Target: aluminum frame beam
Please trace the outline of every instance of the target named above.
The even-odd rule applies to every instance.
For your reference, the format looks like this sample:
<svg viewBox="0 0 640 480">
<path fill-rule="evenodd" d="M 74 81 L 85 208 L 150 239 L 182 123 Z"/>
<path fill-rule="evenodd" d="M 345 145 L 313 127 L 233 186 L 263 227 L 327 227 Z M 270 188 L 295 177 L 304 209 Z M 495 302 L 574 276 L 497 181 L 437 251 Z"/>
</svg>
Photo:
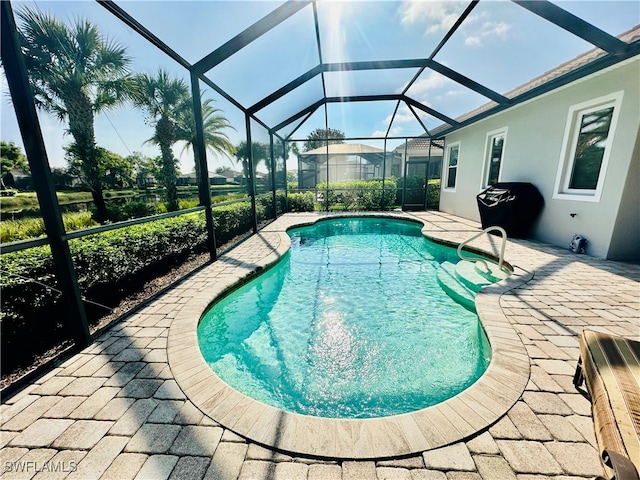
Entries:
<svg viewBox="0 0 640 480">
<path fill-rule="evenodd" d="M 613 55 L 622 55 L 627 51 L 628 47 L 626 43 L 600 29 L 571 13 L 546 0 L 511 0 L 516 4 L 552 23 Z"/>
<path fill-rule="evenodd" d="M 62 293 L 62 301 L 66 307 L 69 321 L 64 324 L 74 341 L 76 348 L 82 348 L 88 345 L 91 340 L 87 318 L 82 299 L 54 186 L 51 171 L 26 67 L 10 1 L 1 1 L 0 5 L 1 25 L 0 54 L 29 165 L 53 259 L 56 276 Z"/>
<path fill-rule="evenodd" d="M 191 69 L 192 65 L 185 59 L 161 40 L 134 18 L 119 6 L 113 0 L 96 0 L 98 4 L 99 4 L 128 26 L 133 30 L 170 57 L 186 69 Z"/>
<path fill-rule="evenodd" d="M 431 108 L 426 106 L 412 98 L 406 96 L 402 96 L 402 98 L 408 105 L 413 106 L 439 119 L 448 124 L 455 126 L 460 125 L 457 121 Z"/>
<path fill-rule="evenodd" d="M 195 73 L 200 75 L 205 73 L 260 37 L 313 2 L 309 1 L 294 1 L 290 0 L 277 8 L 209 54 L 194 64 L 193 68 Z"/>
<path fill-rule="evenodd" d="M 608 55 L 596 60 L 590 62 L 583 66 L 569 72 L 517 96 L 512 98 L 509 105 L 497 105 L 464 120 L 451 127 L 446 127 L 435 132 L 432 130 L 433 138 L 439 139 L 457 129 L 474 123 L 482 119 L 513 106 L 534 98 L 567 84 L 608 67 L 616 64 L 622 61 L 640 54 L 640 40 L 629 45 L 624 55 L 620 56 Z"/>
<path fill-rule="evenodd" d="M 326 72 L 336 72 L 370 70 L 388 69 L 421 68 L 421 73 L 426 67 L 441 74 L 475 92 L 498 103 L 509 103 L 509 99 L 477 82 L 431 59 L 408 59 L 406 60 L 382 61 L 350 62 L 321 64 L 311 69 L 292 81 L 262 99 L 247 109 L 248 113 L 252 115 L 269 105 L 316 76 Z"/>
</svg>

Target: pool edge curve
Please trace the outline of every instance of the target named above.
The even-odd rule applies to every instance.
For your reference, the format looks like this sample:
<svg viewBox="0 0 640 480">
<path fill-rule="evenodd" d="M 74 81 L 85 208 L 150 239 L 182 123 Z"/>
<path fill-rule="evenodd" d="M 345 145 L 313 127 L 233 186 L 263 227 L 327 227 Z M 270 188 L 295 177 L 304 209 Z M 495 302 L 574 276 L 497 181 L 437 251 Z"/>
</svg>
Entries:
<svg viewBox="0 0 640 480">
<path fill-rule="evenodd" d="M 529 357 L 517 333 L 501 310 L 499 303 L 500 295 L 528 281 L 533 274 L 517 270 L 507 279 L 484 288 L 476 297 L 476 310 L 492 349 L 492 358 L 486 371 L 475 383 L 457 395 L 439 404 L 416 411 L 387 417 L 360 419 L 339 419 L 315 417 L 283 411 L 247 397 L 222 381 L 210 368 L 200 353 L 197 335 L 197 326 L 204 312 L 214 300 L 239 283 L 243 283 L 274 264 L 289 250 L 290 241 L 287 230 L 326 219 L 327 215 L 284 215 L 217 261 L 231 264 L 214 285 L 198 292 L 179 310 L 170 328 L 167 349 L 169 364 L 176 381 L 188 399 L 205 414 L 226 428 L 257 443 L 283 452 L 313 457 L 349 459 L 377 459 L 406 456 L 444 446 L 465 439 L 490 426 L 505 415 L 522 394 L 529 380 L 530 370 Z M 421 220 L 404 214 L 378 213 L 371 215 L 356 214 L 347 216 L 373 216 L 415 221 Z M 423 230 L 424 236 L 446 243 L 450 241 Z M 261 258 L 251 258 L 259 247 L 263 249 Z"/>
</svg>

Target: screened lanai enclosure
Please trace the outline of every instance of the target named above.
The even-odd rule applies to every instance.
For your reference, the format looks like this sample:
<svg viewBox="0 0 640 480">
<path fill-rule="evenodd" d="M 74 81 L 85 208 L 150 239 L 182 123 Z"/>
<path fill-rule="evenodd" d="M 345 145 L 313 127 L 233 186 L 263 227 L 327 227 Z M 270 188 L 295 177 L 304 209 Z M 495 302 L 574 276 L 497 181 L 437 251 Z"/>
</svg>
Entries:
<svg viewBox="0 0 640 480">
<path fill-rule="evenodd" d="M 636 1 L 482 1 L 460 2 L 291 0 L 287 1 L 95 1 L 73 2 L 1 1 L 3 90 L 7 90 L 2 110 L 3 174 L 2 219 L 2 375 L 27 367 L 39 354 L 84 348 L 103 327 L 124 313 L 121 300 L 151 279 L 163 277 L 175 267 L 187 275 L 285 212 L 315 210 L 437 209 L 439 192 L 457 168 L 454 159 L 442 159 L 446 135 L 639 54 L 640 43 L 619 38 L 638 22 Z M 545 72 L 592 49 L 594 54 L 558 74 L 545 77 Z M 29 177 L 32 191 L 13 187 L 17 178 Z"/>
</svg>

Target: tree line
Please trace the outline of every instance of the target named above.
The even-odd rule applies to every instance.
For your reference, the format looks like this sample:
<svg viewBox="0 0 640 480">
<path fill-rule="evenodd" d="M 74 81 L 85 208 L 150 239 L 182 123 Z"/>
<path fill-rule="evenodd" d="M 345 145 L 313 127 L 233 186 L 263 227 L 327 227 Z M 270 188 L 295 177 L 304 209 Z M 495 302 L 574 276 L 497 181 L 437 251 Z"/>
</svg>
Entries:
<svg viewBox="0 0 640 480">
<path fill-rule="evenodd" d="M 178 210 L 177 182 L 177 160 L 171 150 L 176 143 L 183 142 L 184 148 L 193 152 L 196 177 L 200 177 L 192 95 L 187 83 L 162 69 L 153 74 L 131 72 L 130 67 L 132 60 L 124 47 L 104 36 L 95 25 L 85 19 L 77 18 L 69 25 L 37 8 L 24 7 L 18 11 L 20 40 L 37 108 L 54 116 L 67 125 L 67 131 L 73 139 L 65 148 L 70 172 L 78 175 L 89 188 L 96 208 L 98 221 L 103 222 L 109 219 L 103 193 L 105 186 L 115 188 L 122 184 L 133 168 L 141 175 L 151 174 L 165 187 L 167 210 Z M 153 160 L 136 153 L 125 159 L 99 146 L 96 141 L 95 128 L 95 117 L 124 104 L 129 103 L 141 109 L 145 115 L 145 122 L 153 128 L 153 136 L 145 142 L 158 146 L 160 155 Z M 249 151 L 245 141 L 234 147 L 224 130 L 233 128 L 211 99 L 200 98 L 206 150 L 239 160 L 246 178 L 252 173 L 254 179 L 258 163 L 263 162 L 271 175 L 270 145 L 252 141 L 253 172 L 249 172 Z M 317 129 L 312 132 L 303 146 L 304 152 L 329 143 L 343 143 L 344 133 L 334 129 Z M 298 154 L 297 145 L 276 141 L 274 146 L 275 160 L 280 159 L 284 168 L 289 151 Z"/>
<path fill-rule="evenodd" d="M 194 158 L 198 155 L 195 139 L 195 120 L 190 89 L 185 81 L 171 76 L 167 71 L 160 69 L 154 74 L 132 73 L 129 68 L 132 60 L 124 47 L 102 35 L 97 26 L 84 19 L 77 18 L 70 26 L 37 8 L 23 8 L 18 12 L 20 41 L 37 107 L 66 123 L 68 132 L 74 140 L 66 148 L 70 166 L 76 167 L 84 183 L 90 188 L 99 221 L 107 220 L 107 211 L 103 194 L 105 166 L 110 157 L 109 152 L 97 145 L 95 133 L 95 116 L 129 102 L 146 113 L 145 122 L 153 128 L 154 134 L 147 142 L 158 146 L 160 151 L 159 180 L 166 189 L 168 210 L 178 210 L 177 183 L 177 161 L 171 149 L 176 142 L 184 142 L 185 148 L 193 150 Z M 206 149 L 232 157 L 236 150 L 224 130 L 232 127 L 219 109 L 213 105 L 213 100 L 201 98 Z"/>
</svg>

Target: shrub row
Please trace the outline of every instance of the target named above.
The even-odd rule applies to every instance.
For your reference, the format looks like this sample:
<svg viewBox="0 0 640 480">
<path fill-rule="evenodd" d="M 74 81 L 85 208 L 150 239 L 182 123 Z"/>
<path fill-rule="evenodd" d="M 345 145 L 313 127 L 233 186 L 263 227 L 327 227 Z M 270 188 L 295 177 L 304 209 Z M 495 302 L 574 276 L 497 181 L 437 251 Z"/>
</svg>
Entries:
<svg viewBox="0 0 640 480">
<path fill-rule="evenodd" d="M 287 199 L 287 212 L 310 212 L 314 211 L 315 207 L 315 196 L 313 192 L 307 192 L 303 193 L 289 193 Z"/>
<path fill-rule="evenodd" d="M 116 284 L 133 275 L 170 257 L 182 254 L 204 243 L 206 235 L 204 216 L 201 212 L 127 227 L 71 240 L 69 246 L 80 288 L 84 293 L 100 287 L 114 288 Z M 48 245 L 0 255 L 0 269 L 2 273 L 2 306 L 0 317 L 3 322 L 6 318 L 21 316 L 20 311 L 12 308 L 17 298 L 30 298 L 34 308 L 42 307 L 48 302 L 47 298 L 35 298 L 31 289 L 42 290 L 35 282 L 55 287 L 56 283 L 52 256 Z"/>
<path fill-rule="evenodd" d="M 85 297 L 102 302 L 110 301 L 112 306 L 117 304 L 117 296 L 122 295 L 123 285 L 137 275 L 158 268 L 169 261 L 194 250 L 204 243 L 206 232 L 203 212 L 196 213 L 127 227 L 71 240 L 69 246 L 80 289 Z M 2 372 L 6 373 L 21 364 L 28 364 L 33 356 L 39 355 L 70 337 L 65 331 L 66 312 L 58 293 L 53 261 L 48 245 L 0 255 L 0 263 L 2 296 L 0 300 L 0 324 L 3 341 L 2 356 Z M 95 321 L 106 313 L 105 309 L 86 304 L 90 321 Z"/>
<path fill-rule="evenodd" d="M 87 294 L 98 289 L 114 289 L 119 284 L 147 269 L 151 269 L 169 259 L 179 257 L 204 248 L 206 241 L 206 229 L 203 211 L 126 227 L 71 240 L 69 246 L 80 289 Z M 1 299 L 0 320 L 22 317 L 22 308 L 16 308 L 16 303 L 41 308 L 48 302 L 46 293 L 39 284 L 56 287 L 54 268 L 49 246 L 44 246 L 0 255 L 1 286 L 3 294 Z M 251 204 L 248 200 L 212 208 L 217 242 L 220 246 L 249 231 L 252 225 Z M 256 202 L 258 222 L 274 217 L 272 196 L 264 196 Z M 278 195 L 275 199 L 284 206 L 284 195 Z"/>
<path fill-rule="evenodd" d="M 396 202 L 396 182 L 394 178 L 384 179 L 384 185 L 382 180 L 357 180 L 345 182 L 324 182 L 317 185 L 318 192 L 322 194 L 323 198 L 323 207 L 328 210 L 340 208 L 344 210 L 361 210 L 365 211 L 382 210 L 386 210 L 392 207 Z"/>
<path fill-rule="evenodd" d="M 179 216 L 113 230 L 71 240 L 69 246 L 80 288 L 85 298 L 103 301 L 109 300 L 113 306 L 119 301 L 119 297 L 127 294 L 134 279 L 150 279 L 165 267 L 195 251 L 204 251 L 206 232 L 204 211 Z M 3 375 L 22 364 L 28 364 L 32 358 L 65 341 L 70 336 L 65 331 L 66 310 L 60 299 L 49 245 L 0 255 L 0 286 L 2 293 L 0 300 L 0 326 L 3 343 L 1 364 Z M 252 224 L 251 204 L 249 200 L 222 206 L 217 206 L 212 209 L 218 246 L 222 245 L 251 230 Z M 267 195 L 256 200 L 258 222 L 274 217 L 273 196 Z M 104 310 L 86 304 L 90 322 L 104 315 Z M 283 211 L 286 197 L 279 193 L 276 197 L 278 211 Z M 294 208 L 301 208 L 302 202 L 293 197 L 290 202 Z M 313 210 L 313 196 L 306 199 L 306 206 Z"/>
</svg>

